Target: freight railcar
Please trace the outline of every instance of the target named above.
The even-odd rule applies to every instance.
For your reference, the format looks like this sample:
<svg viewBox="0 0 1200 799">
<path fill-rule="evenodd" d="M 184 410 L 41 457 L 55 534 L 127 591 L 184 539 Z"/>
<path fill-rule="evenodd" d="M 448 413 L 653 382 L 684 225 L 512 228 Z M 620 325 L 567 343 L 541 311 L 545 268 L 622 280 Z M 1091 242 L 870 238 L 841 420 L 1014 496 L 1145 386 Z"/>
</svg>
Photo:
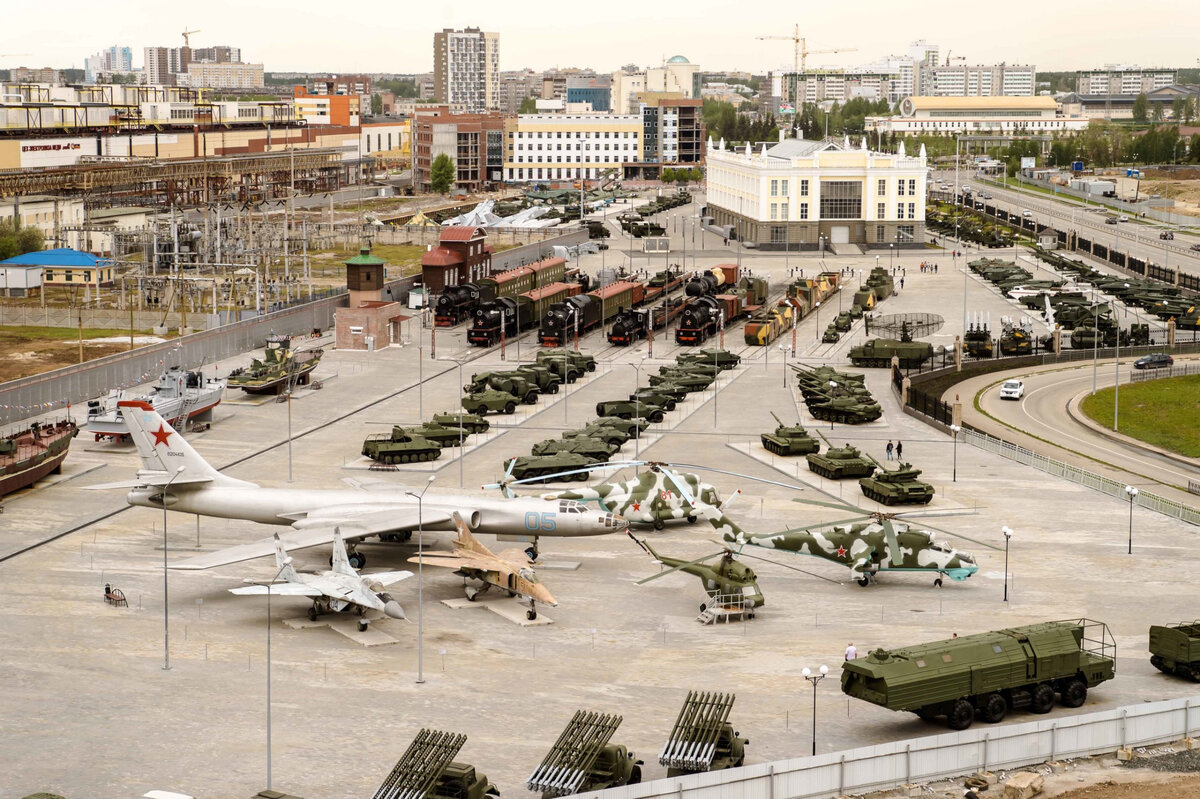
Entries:
<svg viewBox="0 0 1200 799">
<path fill-rule="evenodd" d="M 483 278 L 478 281 L 481 291 L 489 291 L 492 298 L 511 297 L 554 283 L 563 281 L 566 271 L 566 262 L 564 258 L 552 257 Z"/>
<path fill-rule="evenodd" d="M 747 344 L 753 346 L 765 346 L 769 345 L 790 329 L 798 318 L 796 314 L 796 308 L 786 300 L 782 300 L 775 307 L 768 309 L 761 309 L 753 314 L 747 322 L 744 329 L 744 339 Z"/>
</svg>

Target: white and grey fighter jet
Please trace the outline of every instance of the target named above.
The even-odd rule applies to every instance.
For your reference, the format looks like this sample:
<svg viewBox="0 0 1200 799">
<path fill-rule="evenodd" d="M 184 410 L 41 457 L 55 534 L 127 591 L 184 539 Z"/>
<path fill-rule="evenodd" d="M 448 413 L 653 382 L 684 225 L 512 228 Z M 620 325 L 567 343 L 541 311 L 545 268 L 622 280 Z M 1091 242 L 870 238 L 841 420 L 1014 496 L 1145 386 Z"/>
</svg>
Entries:
<svg viewBox="0 0 1200 799">
<path fill-rule="evenodd" d="M 210 465 L 146 402 L 121 402 L 131 435 L 144 464 L 135 481 L 92 486 L 88 488 L 131 488 L 127 500 L 130 504 L 213 517 L 250 520 L 264 524 L 287 525 L 293 529 L 279 536 L 288 551 L 332 543 L 338 527 L 347 543 L 349 564 L 360 569 L 366 564 L 365 554 L 355 551 L 354 542 L 373 535 L 385 540 L 407 540 L 420 524 L 427 531 L 457 532 L 452 515 L 458 511 L 473 533 L 518 536 L 533 542 L 526 552 L 536 558 L 539 536 L 567 537 L 601 535 L 623 531 L 628 523 L 620 516 L 588 509 L 583 503 L 569 500 L 547 501 L 537 498 L 494 499 L 475 496 L 425 495 L 422 505 L 402 488 L 367 492 L 351 489 L 267 488 L 222 474 Z M 171 568 L 189 570 L 207 569 L 273 554 L 275 540 L 268 538 L 212 553 L 203 554 L 172 564 Z"/>
<path fill-rule="evenodd" d="M 360 616 L 370 609 L 380 611 L 390 618 L 407 619 L 400 604 L 383 590 L 389 586 L 414 575 L 408 570 L 381 572 L 362 576 L 351 567 L 340 531 L 335 527 L 331 570 L 318 573 L 299 573 L 295 569 L 277 533 L 274 538 L 276 565 L 284 582 L 253 585 L 230 589 L 230 593 L 237 595 L 250 595 L 303 596 L 312 598 L 313 603 L 308 612 L 309 618 L 314 622 L 319 614 L 357 609 Z"/>
</svg>

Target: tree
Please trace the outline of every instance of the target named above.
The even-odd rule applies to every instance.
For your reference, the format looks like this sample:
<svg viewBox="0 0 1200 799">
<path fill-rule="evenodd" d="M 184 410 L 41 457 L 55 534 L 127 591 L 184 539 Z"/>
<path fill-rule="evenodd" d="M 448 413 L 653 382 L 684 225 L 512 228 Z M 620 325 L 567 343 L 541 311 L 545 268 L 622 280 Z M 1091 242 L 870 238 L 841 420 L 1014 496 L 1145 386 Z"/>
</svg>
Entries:
<svg viewBox="0 0 1200 799">
<path fill-rule="evenodd" d="M 0 261 L 29 252 L 41 250 L 44 246 L 44 238 L 42 233 L 39 229 L 27 226 L 23 227 L 17 226 L 11 218 L 0 219 Z"/>
<path fill-rule="evenodd" d="M 1149 117 L 1149 104 L 1148 99 L 1145 93 L 1139 93 L 1135 99 L 1132 109 L 1132 116 L 1134 121 L 1140 123 L 1144 123 L 1148 121 Z"/>
<path fill-rule="evenodd" d="M 1172 104 L 1172 118 L 1177 123 L 1181 122 L 1184 118 L 1186 114 L 1187 99 L 1181 96 L 1176 98 Z"/>
<path fill-rule="evenodd" d="M 454 185 L 456 174 L 455 162 L 449 155 L 442 153 L 433 160 L 430 172 L 430 184 L 433 191 L 439 194 L 447 194 Z"/>
<path fill-rule="evenodd" d="M 670 183 L 676 181 L 676 169 L 669 167 L 665 167 L 661 170 L 660 179 L 662 183 Z"/>
<path fill-rule="evenodd" d="M 1164 115 L 1162 104 L 1155 104 L 1152 110 L 1152 120 L 1155 122 L 1159 122 L 1163 121 Z"/>
<path fill-rule="evenodd" d="M 1200 132 L 1191 137 L 1189 145 L 1189 160 L 1193 163 L 1200 163 Z"/>
<path fill-rule="evenodd" d="M 383 107 L 382 96 L 376 92 L 371 95 L 371 113 L 374 115 L 378 115 L 383 113 Z"/>
<path fill-rule="evenodd" d="M 675 182 L 681 185 L 685 185 L 693 180 L 693 170 L 689 168 L 680 168 L 675 171 Z"/>
<path fill-rule="evenodd" d="M 523 99 L 519 107 L 518 112 L 520 114 L 531 114 L 536 113 L 537 109 L 536 104 L 536 98 L 531 96 Z"/>
</svg>

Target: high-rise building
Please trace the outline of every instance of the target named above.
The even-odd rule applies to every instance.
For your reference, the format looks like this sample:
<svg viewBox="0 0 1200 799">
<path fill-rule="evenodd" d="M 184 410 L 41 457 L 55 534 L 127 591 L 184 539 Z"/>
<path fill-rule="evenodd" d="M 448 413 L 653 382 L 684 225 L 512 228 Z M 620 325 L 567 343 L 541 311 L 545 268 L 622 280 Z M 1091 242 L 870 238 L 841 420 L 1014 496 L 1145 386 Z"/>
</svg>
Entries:
<svg viewBox="0 0 1200 799">
<path fill-rule="evenodd" d="M 188 65 L 186 85 L 196 88 L 235 89 L 255 89 L 264 87 L 263 64 L 255 64 L 220 62 L 193 62 Z M 183 78 L 182 74 L 176 78 Z"/>
<path fill-rule="evenodd" d="M 772 94 L 780 98 L 782 102 L 798 108 L 805 103 L 818 103 L 828 100 L 843 104 L 849 100 L 861 97 L 870 101 L 889 100 L 893 94 L 893 83 L 898 77 L 895 73 L 857 70 L 811 70 L 801 73 L 790 72 L 772 75 Z"/>
<path fill-rule="evenodd" d="M 107 75 L 115 73 L 128 73 L 133 70 L 132 59 L 132 50 L 128 47 L 114 45 L 85 59 L 85 80 L 90 83 L 95 81 L 96 76 L 102 74 Z"/>
<path fill-rule="evenodd" d="M 920 96 L 957 96 L 962 97 L 1011 96 L 1031 96 L 1035 94 L 1036 84 L 1036 68 L 1032 65 L 1014 65 L 1002 63 L 998 65 L 932 65 L 919 68 L 918 92 Z"/>
<path fill-rule="evenodd" d="M 1176 73 L 1173 69 L 1157 68 L 1144 69 L 1137 66 L 1110 64 L 1101 69 L 1080 71 L 1077 75 L 1076 93 L 1080 95 L 1134 95 L 1145 93 L 1174 84 L 1176 80 Z"/>
<path fill-rule="evenodd" d="M 476 27 L 462 30 L 445 29 L 434 34 L 434 96 L 437 101 L 449 105 L 451 109 L 467 113 L 479 113 L 499 107 L 499 70 L 498 33 L 484 32 Z"/>
<path fill-rule="evenodd" d="M 676 55 L 665 61 L 661 67 L 643 70 L 630 66 L 624 67 L 611 75 L 611 97 L 612 109 L 617 113 L 636 111 L 637 95 L 643 92 L 676 93 L 689 100 L 701 97 L 702 74 L 698 65 L 692 63 L 683 55 Z"/>
<path fill-rule="evenodd" d="M 417 185 L 429 191 L 432 161 L 442 154 L 449 156 L 455 163 L 455 186 L 470 192 L 479 190 L 488 184 L 502 181 L 505 158 L 505 119 L 500 113 L 470 114 L 454 114 L 448 106 L 425 106 L 418 107 L 412 122 L 413 158 Z"/>
</svg>

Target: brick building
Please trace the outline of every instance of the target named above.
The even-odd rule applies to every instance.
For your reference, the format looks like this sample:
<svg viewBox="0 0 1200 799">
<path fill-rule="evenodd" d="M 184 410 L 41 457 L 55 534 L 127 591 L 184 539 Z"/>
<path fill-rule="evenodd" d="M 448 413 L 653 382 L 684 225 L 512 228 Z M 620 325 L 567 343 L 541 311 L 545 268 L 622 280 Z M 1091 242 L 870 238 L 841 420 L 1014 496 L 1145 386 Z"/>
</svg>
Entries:
<svg viewBox="0 0 1200 799">
<path fill-rule="evenodd" d="M 417 185 L 426 192 L 430 189 L 430 170 L 433 159 L 444 153 L 454 160 L 456 168 L 456 187 L 471 192 L 483 189 L 486 184 L 501 182 L 505 152 L 504 116 L 494 112 L 480 114 L 451 114 L 449 106 L 442 105 L 418 110 L 413 121 L 414 158 Z"/>
<path fill-rule="evenodd" d="M 485 242 L 486 228 L 467 226 L 452 226 L 444 229 L 438 245 L 422 255 L 422 278 L 424 287 L 429 294 L 440 294 L 445 286 L 477 281 L 491 273 L 491 263 L 493 248 Z"/>
</svg>

